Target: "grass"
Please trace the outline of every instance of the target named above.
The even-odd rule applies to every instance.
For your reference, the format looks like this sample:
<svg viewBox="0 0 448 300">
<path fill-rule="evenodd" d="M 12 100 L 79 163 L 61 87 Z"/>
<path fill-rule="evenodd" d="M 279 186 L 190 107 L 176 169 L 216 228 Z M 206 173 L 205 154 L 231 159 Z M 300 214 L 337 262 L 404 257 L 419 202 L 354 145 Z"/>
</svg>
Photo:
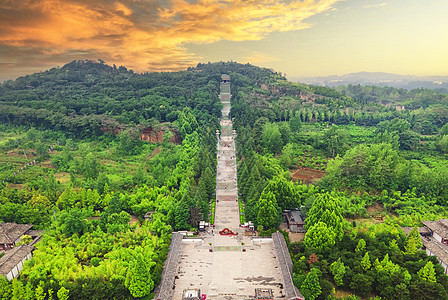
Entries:
<svg viewBox="0 0 448 300">
<path fill-rule="evenodd" d="M 243 203 L 240 198 L 238 199 L 239 207 L 240 223 L 240 224 L 244 224 L 246 222 L 245 215 L 243 214 L 244 212 Z"/>
<path fill-rule="evenodd" d="M 216 201 L 212 201 L 211 206 L 211 211 L 210 209 L 211 214 L 209 218 L 209 222 L 210 224 L 214 224 L 215 218 L 215 211 Z"/>
</svg>

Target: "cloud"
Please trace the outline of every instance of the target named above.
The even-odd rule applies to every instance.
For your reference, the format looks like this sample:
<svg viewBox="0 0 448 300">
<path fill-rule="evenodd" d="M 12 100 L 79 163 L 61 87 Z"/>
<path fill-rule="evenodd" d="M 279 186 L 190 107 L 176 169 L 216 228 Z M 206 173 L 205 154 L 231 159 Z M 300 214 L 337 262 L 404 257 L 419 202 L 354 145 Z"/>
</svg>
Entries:
<svg viewBox="0 0 448 300">
<path fill-rule="evenodd" d="M 365 9 L 372 8 L 377 8 L 387 6 L 387 3 L 385 2 L 381 2 L 383 3 L 373 4 L 363 6 L 363 8 L 367 8 Z"/>
<path fill-rule="evenodd" d="M 199 59 L 194 53 L 188 53 L 183 46 L 187 43 L 212 43 L 223 39 L 235 41 L 261 40 L 271 33 L 304 29 L 311 26 L 304 21 L 309 17 L 331 9 L 333 5 L 342 0 L 305 0 L 301 1 L 247 0 L 144 0 L 99 1 L 84 0 L 1 0 L 0 5 L 0 47 L 0 64 L 5 64 L 21 66 L 24 62 L 32 64 L 47 64 L 51 62 L 64 62 L 78 54 L 83 54 L 82 58 L 102 58 L 109 63 L 123 64 L 138 71 L 157 70 L 172 70 L 181 69 L 191 65 Z"/>
</svg>

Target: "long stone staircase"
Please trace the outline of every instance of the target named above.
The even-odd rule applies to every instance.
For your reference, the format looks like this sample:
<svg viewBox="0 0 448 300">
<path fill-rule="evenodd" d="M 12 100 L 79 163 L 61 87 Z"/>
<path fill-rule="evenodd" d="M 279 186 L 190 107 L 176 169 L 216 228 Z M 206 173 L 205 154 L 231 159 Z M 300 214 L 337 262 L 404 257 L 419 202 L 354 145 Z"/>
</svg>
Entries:
<svg viewBox="0 0 448 300">
<path fill-rule="evenodd" d="M 182 291 L 186 289 L 200 289 L 202 294 L 206 295 L 207 299 L 254 299 L 256 288 L 272 289 L 275 299 L 304 299 L 298 290 L 292 283 L 292 262 L 283 236 L 279 232 L 271 237 L 253 237 L 245 234 L 245 229 L 240 226 L 237 177 L 235 134 L 230 117 L 231 100 L 230 77 L 224 74 L 220 86 L 220 99 L 223 105 L 220 133 L 218 130 L 216 188 L 215 226 L 209 228 L 197 238 L 187 238 L 179 239 L 177 234 L 173 235 L 172 243 L 164 269 L 161 283 L 155 292 L 155 299 L 167 299 L 182 300 Z M 230 230 L 236 235 L 220 235 L 223 230 Z"/>
</svg>

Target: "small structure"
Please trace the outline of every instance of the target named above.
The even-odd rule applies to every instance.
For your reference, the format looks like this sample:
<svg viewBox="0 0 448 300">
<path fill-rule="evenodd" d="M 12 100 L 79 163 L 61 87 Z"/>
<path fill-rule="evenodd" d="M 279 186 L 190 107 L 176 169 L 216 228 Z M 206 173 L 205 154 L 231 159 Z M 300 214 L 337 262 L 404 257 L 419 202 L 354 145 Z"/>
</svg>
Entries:
<svg viewBox="0 0 448 300">
<path fill-rule="evenodd" d="M 210 225 L 209 223 L 204 221 L 200 221 L 199 226 L 199 231 L 205 231 Z"/>
<path fill-rule="evenodd" d="M 421 221 L 426 227 L 419 227 L 418 229 L 423 246 L 421 250 L 425 250 L 427 255 L 431 256 L 435 256 L 444 269 L 446 274 L 448 274 L 448 219 L 440 219 L 437 221 Z M 402 227 L 401 229 L 408 235 L 412 228 L 413 227 Z"/>
<path fill-rule="evenodd" d="M 5 255 L 0 258 L 0 275 L 6 276 L 7 279 L 10 280 L 19 276 L 19 272 L 23 269 L 23 265 L 25 261 L 32 258 L 32 252 L 35 248 L 32 246 L 25 245 L 21 245 L 13 249 L 6 251 Z"/>
<path fill-rule="evenodd" d="M 227 83 L 230 84 L 230 76 L 226 74 L 222 74 L 221 78 L 221 82 L 223 83 Z"/>
<path fill-rule="evenodd" d="M 305 224 L 304 219 L 300 211 L 298 210 L 287 210 L 289 211 L 284 211 L 284 216 L 286 217 L 286 221 L 289 229 L 291 233 L 301 233 L 306 232 L 304 225 Z"/>
<path fill-rule="evenodd" d="M 240 226 L 243 228 L 246 228 L 246 231 L 254 231 L 255 229 L 255 227 L 252 221 L 248 221 L 250 222 L 246 222 Z"/>
<path fill-rule="evenodd" d="M 255 291 L 255 299 L 258 300 L 265 300 L 274 299 L 274 298 L 273 294 L 272 289 L 268 288 L 256 288 Z"/>
<path fill-rule="evenodd" d="M 200 289 L 186 289 L 183 291 L 182 300 L 201 300 L 201 298 Z"/>
<path fill-rule="evenodd" d="M 153 221 L 152 220 L 152 214 L 153 216 L 154 212 L 149 212 L 149 211 L 144 215 L 144 219 L 149 222 Z"/>
<path fill-rule="evenodd" d="M 0 223 L 0 250 L 5 250 L 12 249 L 16 244 L 16 243 L 20 241 L 23 235 L 29 235 L 34 238 L 39 235 L 40 231 L 29 230 L 34 226 L 32 224 L 28 224 L 6 223 Z"/>
</svg>

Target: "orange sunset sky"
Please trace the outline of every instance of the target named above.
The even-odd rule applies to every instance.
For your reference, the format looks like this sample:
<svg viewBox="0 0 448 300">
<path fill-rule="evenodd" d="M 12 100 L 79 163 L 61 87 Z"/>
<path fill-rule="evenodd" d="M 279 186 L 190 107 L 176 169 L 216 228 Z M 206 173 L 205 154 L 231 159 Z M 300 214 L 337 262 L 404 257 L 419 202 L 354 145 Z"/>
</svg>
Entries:
<svg viewBox="0 0 448 300">
<path fill-rule="evenodd" d="M 301 1 L 241 0 L 170 0 L 166 1 L 146 0 L 93 1 L 87 0 L 0 0 L 0 81 L 62 65 L 74 59 L 103 59 L 109 64 L 124 65 L 139 72 L 178 70 L 193 66 L 199 62 L 218 61 L 235 61 L 268 67 L 286 73 L 289 79 L 305 76 L 340 74 L 362 71 L 377 71 L 416 75 L 448 75 L 448 0 L 305 0 Z"/>
</svg>

